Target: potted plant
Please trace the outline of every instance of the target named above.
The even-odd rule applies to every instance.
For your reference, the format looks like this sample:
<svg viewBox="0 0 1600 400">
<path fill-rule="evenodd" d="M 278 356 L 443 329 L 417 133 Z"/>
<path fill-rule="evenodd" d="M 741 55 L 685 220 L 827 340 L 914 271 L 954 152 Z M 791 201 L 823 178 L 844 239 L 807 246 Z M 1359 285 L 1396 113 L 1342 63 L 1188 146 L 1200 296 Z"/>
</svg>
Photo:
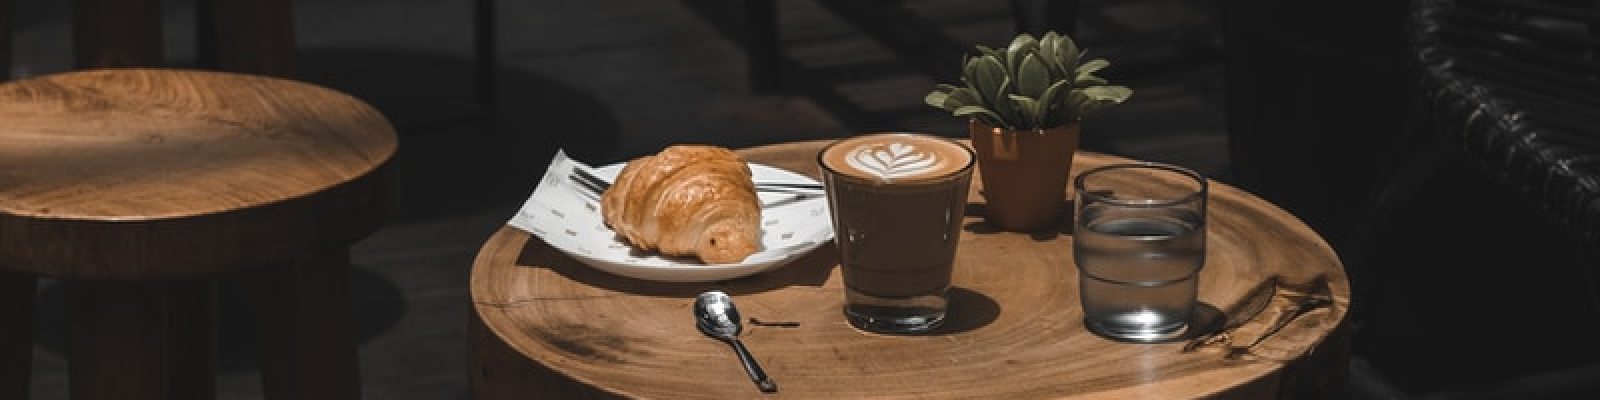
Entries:
<svg viewBox="0 0 1600 400">
<path fill-rule="evenodd" d="M 954 116 L 969 118 L 969 131 L 978 159 L 980 178 L 988 207 L 986 219 L 998 228 L 1015 231 L 1031 231 L 1055 226 L 1059 219 L 1073 155 L 1079 146 L 1080 124 L 1083 117 L 1126 100 L 1132 95 L 1132 89 L 1112 84 L 1094 74 L 1110 65 L 1105 59 L 1084 60 L 1085 54 L 1070 37 L 1049 32 L 1037 39 L 1026 33 L 1016 36 L 1003 51 L 980 45 L 975 46 L 979 54 L 965 57 L 962 85 L 940 84 L 924 98 L 930 106 L 950 111 Z"/>
</svg>

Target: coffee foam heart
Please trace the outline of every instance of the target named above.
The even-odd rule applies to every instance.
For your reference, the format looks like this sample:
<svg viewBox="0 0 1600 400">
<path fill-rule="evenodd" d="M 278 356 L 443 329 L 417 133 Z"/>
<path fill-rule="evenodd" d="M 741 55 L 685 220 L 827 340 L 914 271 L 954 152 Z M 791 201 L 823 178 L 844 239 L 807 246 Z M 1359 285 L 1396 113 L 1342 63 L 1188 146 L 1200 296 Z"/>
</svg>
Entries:
<svg viewBox="0 0 1600 400">
<path fill-rule="evenodd" d="M 889 183 L 900 181 L 913 181 L 949 175 L 966 168 L 971 162 L 971 154 L 961 145 L 946 139 L 928 136 L 904 134 L 877 134 L 845 139 L 827 149 L 821 160 L 827 167 L 844 174 Z"/>
</svg>

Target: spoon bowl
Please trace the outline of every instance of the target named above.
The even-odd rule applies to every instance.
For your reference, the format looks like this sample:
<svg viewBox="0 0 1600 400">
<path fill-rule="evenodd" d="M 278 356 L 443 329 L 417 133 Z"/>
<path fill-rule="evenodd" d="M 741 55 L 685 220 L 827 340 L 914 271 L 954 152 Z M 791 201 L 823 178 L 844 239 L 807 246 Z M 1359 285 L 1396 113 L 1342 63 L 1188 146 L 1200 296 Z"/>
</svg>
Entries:
<svg viewBox="0 0 1600 400">
<path fill-rule="evenodd" d="M 738 338 L 738 334 L 742 331 L 739 313 L 730 296 L 720 291 L 708 291 L 697 296 L 693 307 L 697 327 L 702 333 L 727 343 L 734 348 L 747 374 L 762 392 L 777 392 L 777 386 L 765 373 Z"/>
<path fill-rule="evenodd" d="M 735 340 L 742 331 L 739 312 L 732 302 L 731 297 L 720 291 L 708 291 L 697 296 L 694 307 L 697 328 L 706 335 L 722 340 Z"/>
</svg>

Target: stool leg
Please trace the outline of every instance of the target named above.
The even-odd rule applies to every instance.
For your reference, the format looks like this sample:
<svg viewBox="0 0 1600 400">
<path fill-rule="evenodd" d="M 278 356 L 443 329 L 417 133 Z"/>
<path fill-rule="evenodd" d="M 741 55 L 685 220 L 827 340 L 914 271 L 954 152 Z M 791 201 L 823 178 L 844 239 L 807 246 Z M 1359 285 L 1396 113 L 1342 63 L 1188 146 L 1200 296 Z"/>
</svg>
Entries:
<svg viewBox="0 0 1600 400">
<path fill-rule="evenodd" d="M 212 399 L 215 392 L 215 305 L 214 292 L 210 283 L 197 281 L 167 282 L 92 282 L 74 281 L 68 283 L 71 326 L 69 330 L 69 379 L 72 399 Z"/>
<path fill-rule="evenodd" d="M 262 383 L 266 399 L 360 399 L 358 365 L 349 295 L 350 275 L 349 253 L 346 248 L 310 256 L 291 264 L 264 268 L 255 279 L 255 301 L 261 341 Z"/>
<path fill-rule="evenodd" d="M 30 275 L 0 270 L 0 325 L 5 326 L 0 331 L 0 398 L 13 399 L 26 399 L 30 390 L 31 374 L 33 319 L 33 305 L 36 293 L 36 278 Z"/>
<path fill-rule="evenodd" d="M 157 66 L 163 63 L 161 8 L 158 0 L 74 0 L 71 5 L 72 15 L 72 31 L 75 65 L 81 68 L 141 66 Z"/>
<path fill-rule="evenodd" d="M 283 77 L 293 76 L 295 46 L 293 18 L 293 0 L 198 0 L 196 9 L 210 14 L 198 18 L 197 34 L 209 41 L 200 44 L 208 47 L 201 54 L 208 56 L 218 69 L 228 71 Z"/>
</svg>

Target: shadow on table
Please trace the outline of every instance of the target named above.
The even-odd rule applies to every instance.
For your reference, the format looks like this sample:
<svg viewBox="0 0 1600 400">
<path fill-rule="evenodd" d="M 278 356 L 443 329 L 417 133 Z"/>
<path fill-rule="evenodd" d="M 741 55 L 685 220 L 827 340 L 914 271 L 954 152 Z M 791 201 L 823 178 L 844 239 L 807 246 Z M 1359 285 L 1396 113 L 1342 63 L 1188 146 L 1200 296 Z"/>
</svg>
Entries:
<svg viewBox="0 0 1600 400">
<path fill-rule="evenodd" d="M 1074 228 L 1074 209 L 1072 200 L 1065 200 L 1060 204 L 1061 216 L 1056 225 L 1044 228 L 1028 233 L 1033 240 L 1042 242 L 1052 240 L 1062 235 L 1071 235 Z M 966 205 L 963 216 L 979 218 L 974 222 L 964 225 L 963 230 L 972 234 L 992 234 L 1006 231 L 988 222 L 984 217 L 987 213 L 987 203 L 971 202 Z"/>
<path fill-rule="evenodd" d="M 837 263 L 837 251 L 832 243 L 826 243 L 785 265 L 766 272 L 731 280 L 708 282 L 663 282 L 642 280 L 614 275 L 588 266 L 556 250 L 534 235 L 527 241 L 517 259 L 517 266 L 536 266 L 550 269 L 572 280 L 603 289 L 655 297 L 692 298 L 704 291 L 713 289 L 722 290 L 732 295 L 738 295 L 763 292 L 791 286 L 805 286 L 820 287 L 825 283 Z"/>
<path fill-rule="evenodd" d="M 948 292 L 948 308 L 946 320 L 941 326 L 924 335 L 945 335 L 961 333 L 972 331 L 988 325 L 998 318 L 1002 310 L 1000 304 L 991 297 L 980 292 L 960 286 L 950 288 Z"/>
<path fill-rule="evenodd" d="M 735 295 L 758 293 L 793 286 L 822 287 L 837 266 L 838 254 L 834 244 L 828 243 L 775 270 L 731 280 L 711 282 L 661 282 L 641 280 L 614 275 L 589 267 L 551 247 L 535 236 L 529 238 L 518 257 L 517 265 L 523 267 L 548 268 L 569 279 L 603 289 L 653 297 L 692 298 L 704 291 L 716 289 Z M 992 297 L 971 289 L 962 287 L 952 287 L 948 293 L 950 305 L 949 317 L 941 327 L 924 335 L 943 335 L 971 331 L 987 325 L 999 316 L 1002 308 Z"/>
</svg>

